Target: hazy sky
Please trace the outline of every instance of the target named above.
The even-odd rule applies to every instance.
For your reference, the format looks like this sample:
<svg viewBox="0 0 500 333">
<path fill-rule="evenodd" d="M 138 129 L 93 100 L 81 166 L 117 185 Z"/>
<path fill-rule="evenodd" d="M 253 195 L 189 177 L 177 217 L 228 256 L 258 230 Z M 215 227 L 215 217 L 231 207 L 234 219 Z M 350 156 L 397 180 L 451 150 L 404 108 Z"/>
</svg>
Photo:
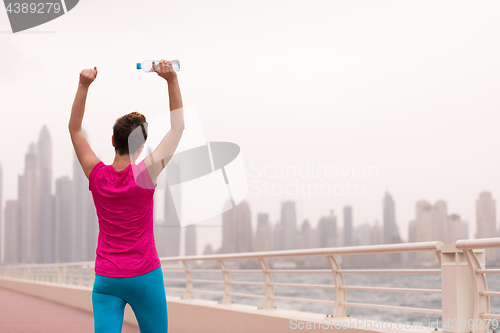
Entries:
<svg viewBox="0 0 500 333">
<path fill-rule="evenodd" d="M 135 70 L 135 63 L 147 59 L 178 59 L 182 62 L 179 78 L 184 105 L 196 105 L 208 141 L 229 141 L 240 145 L 247 169 L 252 220 L 255 227 L 257 212 L 268 212 L 272 223 L 278 221 L 282 200 L 297 201 L 299 223 L 308 218 L 313 225 L 332 210 L 342 222 L 342 206 L 353 204 L 355 225 L 382 219 L 383 193 L 387 188 L 396 201 L 396 216 L 403 240 L 408 238 L 408 222 L 415 217 L 415 202 L 445 200 L 450 213 L 457 213 L 470 223 L 471 238 L 475 229 L 475 201 L 482 190 L 489 190 L 498 201 L 500 194 L 499 116 L 500 62 L 500 1 L 160 1 L 144 0 L 140 2 L 83 0 L 71 11 L 53 21 L 21 33 L 12 34 L 5 10 L 0 9 L 0 109 L 3 129 L 0 133 L 0 163 L 3 169 L 5 199 L 17 198 L 17 176 L 24 172 L 24 156 L 30 142 L 37 140 L 43 124 L 48 126 L 53 142 L 54 179 L 64 175 L 72 175 L 73 149 L 67 127 L 80 69 L 98 66 L 98 78 L 91 86 L 83 125 L 94 150 L 106 164 L 111 164 L 115 153 L 111 145 L 112 124 L 117 117 L 132 111 L 139 111 L 150 117 L 168 111 L 166 84 L 158 76 Z M 325 179 L 274 173 L 282 168 L 306 166 L 345 170 Z M 359 195 L 296 192 L 294 186 L 320 185 L 322 181 L 340 190 L 348 181 L 357 187 Z M 198 228 L 200 254 L 208 240 L 219 248 L 221 227 Z M 365 178 L 357 172 L 369 167 L 378 171 Z M 220 216 L 199 225 L 220 225 Z M 277 193 L 288 184 L 291 195 Z M 265 186 L 274 187 L 274 194 L 265 195 Z"/>
</svg>

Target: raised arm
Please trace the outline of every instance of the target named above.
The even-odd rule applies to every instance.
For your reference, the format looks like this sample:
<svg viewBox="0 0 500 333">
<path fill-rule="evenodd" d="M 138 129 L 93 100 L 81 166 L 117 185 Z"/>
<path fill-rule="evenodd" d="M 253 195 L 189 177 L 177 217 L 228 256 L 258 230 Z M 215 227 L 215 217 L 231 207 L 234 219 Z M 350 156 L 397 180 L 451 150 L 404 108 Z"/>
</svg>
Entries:
<svg viewBox="0 0 500 333">
<path fill-rule="evenodd" d="M 90 84 L 94 81 L 97 75 L 97 69 L 95 66 L 94 69 L 85 69 L 80 72 L 80 80 L 74 102 L 72 107 L 71 114 L 68 126 L 75 152 L 85 174 L 88 178 L 91 171 L 96 164 L 100 162 L 88 143 L 82 131 L 82 123 L 84 114 L 87 95 Z"/>
<path fill-rule="evenodd" d="M 184 123 L 183 106 L 179 85 L 176 72 L 173 70 L 172 63 L 168 61 L 161 60 L 161 61 L 158 67 L 153 63 L 153 68 L 156 73 L 167 81 L 170 107 L 170 115 L 171 127 L 154 151 L 144 159 L 145 164 L 154 183 L 156 183 L 158 176 L 170 160 L 174 153 L 182 136 L 183 131 L 185 127 Z"/>
</svg>

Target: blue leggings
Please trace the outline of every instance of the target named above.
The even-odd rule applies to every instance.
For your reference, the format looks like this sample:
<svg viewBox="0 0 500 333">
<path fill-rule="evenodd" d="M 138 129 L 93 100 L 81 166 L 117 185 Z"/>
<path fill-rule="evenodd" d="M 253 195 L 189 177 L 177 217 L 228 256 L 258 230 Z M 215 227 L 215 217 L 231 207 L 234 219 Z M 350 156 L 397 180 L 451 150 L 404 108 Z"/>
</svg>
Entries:
<svg viewBox="0 0 500 333">
<path fill-rule="evenodd" d="M 161 266 L 148 273 L 134 277 L 120 278 L 107 277 L 96 274 L 92 292 L 92 301 L 94 317 L 94 331 L 97 333 L 121 333 L 125 306 L 128 302 L 134 312 L 140 328 L 140 333 L 167 333 L 168 329 L 168 321 L 166 296 L 164 287 L 163 274 Z"/>
</svg>

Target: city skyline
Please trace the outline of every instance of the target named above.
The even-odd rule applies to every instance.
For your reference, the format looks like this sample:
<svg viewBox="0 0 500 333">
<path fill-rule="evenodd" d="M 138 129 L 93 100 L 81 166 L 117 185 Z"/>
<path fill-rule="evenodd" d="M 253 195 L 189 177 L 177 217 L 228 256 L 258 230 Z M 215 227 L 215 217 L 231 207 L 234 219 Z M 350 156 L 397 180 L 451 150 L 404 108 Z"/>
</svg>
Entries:
<svg viewBox="0 0 500 333">
<path fill-rule="evenodd" d="M 73 166 L 73 179 L 66 175 L 52 181 L 52 142 L 48 127 L 42 126 L 37 142 L 31 142 L 25 155 L 24 173 L 18 175 L 20 188 L 17 200 L 0 201 L 2 208 L 2 240 L 8 231 L 13 239 L 17 239 L 15 246 L 17 250 L 15 260 L 27 262 L 82 261 L 95 257 L 98 228 L 97 218 L 86 178 L 75 155 Z M 163 197 L 163 220 L 156 218 L 154 224 L 159 256 L 176 256 L 182 254 L 198 254 L 209 245 L 211 249 L 218 248 L 217 253 L 250 252 L 259 248 L 265 250 L 287 250 L 308 247 L 314 244 L 319 247 L 362 245 L 402 242 L 402 233 L 396 220 L 396 202 L 390 193 L 386 191 L 382 199 L 382 225 L 378 225 L 377 218 L 374 223 L 353 223 L 354 210 L 351 205 L 344 206 L 342 216 L 338 215 L 331 209 L 314 224 L 307 218 L 299 220 L 297 216 L 297 202 L 290 200 L 281 202 L 281 217 L 273 224 L 267 212 L 251 208 L 246 200 L 234 209 L 222 214 L 221 245 L 200 239 L 196 230 L 180 229 L 177 216 L 183 212 L 175 213 L 171 195 L 169 190 Z M 448 203 L 439 199 L 434 206 L 424 199 L 416 202 L 416 217 L 409 222 L 407 241 L 415 242 L 437 240 L 450 244 L 468 234 L 470 224 L 477 225 L 476 239 L 499 234 L 496 212 L 496 201 L 490 192 L 482 191 L 476 201 L 476 219 L 472 221 L 463 220 L 458 212 L 448 213 Z M 429 254 L 418 254 L 414 260 L 432 260 Z M 0 199 L 3 193 L 1 189 L 4 175 L 0 164 Z M 2 243 L 2 257 L 5 262 L 6 243 L 5 239 Z M 497 252 L 489 251 L 490 260 L 497 260 Z M 252 227 L 253 213 L 257 218 L 257 227 Z M 316 229 L 320 233 L 316 240 L 312 234 Z M 13 222 L 18 223 L 18 228 L 13 229 Z M 55 192 L 50 191 L 54 182 Z M 265 240 L 255 238 L 265 236 Z M 34 237 L 38 233 L 42 237 Z"/>
<path fill-rule="evenodd" d="M 196 105 L 207 141 L 229 141 L 241 146 L 250 185 L 263 190 L 265 184 L 283 188 L 296 182 L 294 177 L 268 178 L 262 174 L 266 168 L 300 167 L 314 162 L 316 166 L 377 166 L 379 175 L 369 178 L 327 179 L 332 185 L 346 180 L 364 185 L 367 193 L 358 197 L 327 195 L 308 196 L 300 191 L 291 195 L 258 195 L 252 186 L 247 199 L 250 205 L 268 213 L 273 224 L 280 217 L 281 201 L 295 200 L 298 222 L 307 217 L 313 226 L 331 209 L 340 216 L 342 207 L 350 204 L 355 212 L 354 226 L 376 219 L 382 223 L 380 198 L 386 190 L 397 200 L 396 220 L 403 232 L 414 215 L 414 202 L 446 200 L 450 210 L 458 212 L 464 220 L 474 221 L 476 194 L 486 190 L 500 194 L 500 160 L 496 153 L 500 136 L 495 120 L 500 103 L 496 93 L 500 85 L 493 74 L 499 71 L 500 44 L 491 43 L 500 27 L 496 14 L 497 2 L 479 6 L 471 2 L 454 3 L 451 7 L 434 2 L 406 3 L 395 1 L 363 2 L 363 11 L 354 2 L 338 3 L 320 0 L 306 9 L 296 3 L 281 0 L 272 3 L 255 1 L 248 5 L 214 6 L 201 2 L 191 6 L 183 1 L 171 5 L 178 14 L 164 21 L 159 11 L 139 16 L 133 4 L 108 2 L 100 4 L 103 11 L 112 11 L 118 17 L 133 17 L 143 28 L 168 34 L 168 41 L 160 44 L 153 35 L 145 36 L 126 20 L 118 20 L 111 31 L 103 19 L 90 26 L 83 18 L 95 15 L 90 5 L 77 6 L 70 14 L 27 32 L 1 35 L 3 50 L 0 54 L 0 107 L 8 116 L 8 125 L 0 133 L 0 154 L 4 176 L 4 199 L 17 199 L 17 175 L 23 168 L 26 147 L 38 137 L 40 124 L 47 124 L 54 146 L 53 178 L 69 174 L 73 163 L 73 149 L 67 127 L 80 70 L 97 66 L 100 75 L 90 89 L 83 123 L 97 156 L 107 164 L 113 161 L 114 151 L 111 145 L 112 124 L 117 118 L 131 111 L 143 112 L 149 120 L 168 111 L 168 99 L 165 84 L 157 76 L 136 70 L 135 64 L 146 59 L 180 59 L 179 79 L 184 105 Z M 200 237 L 220 243 L 219 229 L 208 226 Z M 0 11 L 0 30 L 11 30 L 6 13 Z M 81 40 L 92 39 L 95 47 L 79 53 Z M 321 184 L 317 178 L 298 178 L 299 184 Z M 219 216 L 205 224 L 221 226 Z M 16 70 L 12 63 L 23 63 L 22 70 Z M 475 234 L 475 225 L 471 224 L 469 234 Z M 252 228 L 257 226 L 253 215 Z M 255 169 L 263 172 L 259 178 Z"/>
</svg>

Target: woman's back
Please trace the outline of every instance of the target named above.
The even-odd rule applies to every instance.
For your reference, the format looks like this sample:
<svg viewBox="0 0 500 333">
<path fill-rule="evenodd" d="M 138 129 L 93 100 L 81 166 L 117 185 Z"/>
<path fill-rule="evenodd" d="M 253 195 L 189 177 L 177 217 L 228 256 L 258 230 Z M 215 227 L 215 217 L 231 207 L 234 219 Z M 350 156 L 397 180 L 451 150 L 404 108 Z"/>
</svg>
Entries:
<svg viewBox="0 0 500 333">
<path fill-rule="evenodd" d="M 153 208 L 154 202 L 153 197 L 156 186 L 152 181 L 143 161 L 137 165 L 133 164 L 128 165 L 124 170 L 116 171 L 112 165 L 106 165 L 101 161 L 94 167 L 89 175 L 89 189 L 92 193 L 99 222 L 99 233 L 96 253 L 95 272 L 100 275 L 111 277 L 132 277 L 147 273 L 161 266 L 156 249 L 154 238 L 153 219 Z"/>
</svg>

